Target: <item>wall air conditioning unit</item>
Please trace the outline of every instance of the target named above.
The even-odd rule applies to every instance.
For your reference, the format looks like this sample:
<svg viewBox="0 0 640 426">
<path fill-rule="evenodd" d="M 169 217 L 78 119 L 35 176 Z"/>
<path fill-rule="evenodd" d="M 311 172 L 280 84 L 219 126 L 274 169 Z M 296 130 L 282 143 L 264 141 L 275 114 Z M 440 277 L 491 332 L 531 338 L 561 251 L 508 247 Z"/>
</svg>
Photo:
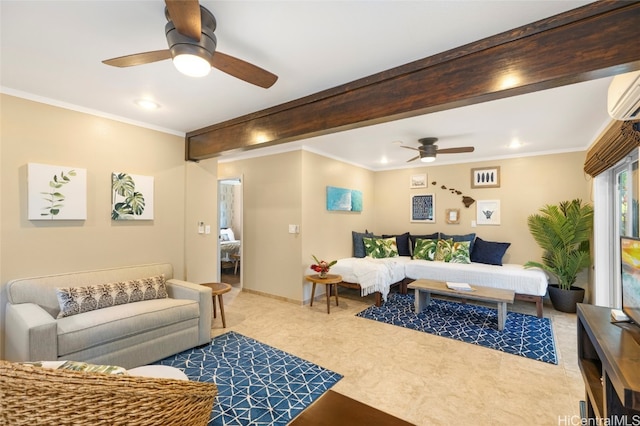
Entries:
<svg viewBox="0 0 640 426">
<path fill-rule="evenodd" d="M 617 120 L 632 120 L 640 117 L 640 71 L 618 75 L 613 78 L 608 90 L 608 112 L 611 117 Z"/>
</svg>

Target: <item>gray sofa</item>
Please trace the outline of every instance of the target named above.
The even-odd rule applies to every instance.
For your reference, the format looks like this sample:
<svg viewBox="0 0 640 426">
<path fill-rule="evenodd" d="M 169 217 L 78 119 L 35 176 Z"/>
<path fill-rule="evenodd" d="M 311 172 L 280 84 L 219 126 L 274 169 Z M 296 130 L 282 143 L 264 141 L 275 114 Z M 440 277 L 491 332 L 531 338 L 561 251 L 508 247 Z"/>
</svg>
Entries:
<svg viewBox="0 0 640 426">
<path fill-rule="evenodd" d="M 101 364 L 119 365 L 128 369 L 150 363 L 190 348 L 210 342 L 212 306 L 211 289 L 184 281 L 173 279 L 173 269 L 171 264 L 150 264 L 11 280 L 7 285 L 8 300 L 5 325 L 5 358 L 10 361 L 72 360 Z M 89 286 L 146 278 L 162 274 L 165 276 L 167 297 L 107 307 L 60 318 L 56 318 L 61 311 L 55 288 Z"/>
</svg>

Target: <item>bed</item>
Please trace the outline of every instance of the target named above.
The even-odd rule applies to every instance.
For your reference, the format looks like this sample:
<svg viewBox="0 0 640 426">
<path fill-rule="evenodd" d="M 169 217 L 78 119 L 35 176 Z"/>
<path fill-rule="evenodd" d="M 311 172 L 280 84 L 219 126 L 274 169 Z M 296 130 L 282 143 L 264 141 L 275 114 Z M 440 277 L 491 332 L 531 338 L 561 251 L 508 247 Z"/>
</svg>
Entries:
<svg viewBox="0 0 640 426">
<path fill-rule="evenodd" d="M 238 257 L 232 255 L 240 255 L 241 241 L 236 239 L 232 229 L 230 228 L 220 229 L 220 262 L 230 262 L 234 263 Z"/>
</svg>

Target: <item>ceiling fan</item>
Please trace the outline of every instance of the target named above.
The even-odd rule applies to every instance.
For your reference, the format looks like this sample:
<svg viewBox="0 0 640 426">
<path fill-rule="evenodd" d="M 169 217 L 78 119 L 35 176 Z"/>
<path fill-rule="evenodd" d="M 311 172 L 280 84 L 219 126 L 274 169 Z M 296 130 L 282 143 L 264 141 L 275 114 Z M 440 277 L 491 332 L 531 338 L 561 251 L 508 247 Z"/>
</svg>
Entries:
<svg viewBox="0 0 640 426">
<path fill-rule="evenodd" d="M 401 145 L 401 147 L 414 150 L 419 151 L 419 155 L 408 160 L 407 162 L 410 162 L 419 159 L 423 162 L 430 162 L 435 161 L 436 155 L 439 154 L 467 153 L 474 151 L 474 147 L 460 147 L 441 149 L 434 143 L 439 139 L 435 137 L 428 137 L 419 139 L 421 146 L 416 148 L 411 146 Z"/>
<path fill-rule="evenodd" d="M 214 15 L 208 10 L 199 4 L 198 0 L 166 0 L 165 16 L 168 22 L 165 27 L 165 31 L 169 49 L 145 52 L 110 59 L 101 61 L 105 64 L 118 67 L 127 67 L 151 63 L 167 59 L 171 59 L 178 70 L 184 74 L 196 77 L 207 75 L 212 66 L 230 75 L 252 84 L 265 88 L 271 87 L 277 80 L 277 76 L 261 68 L 240 59 L 216 51 L 217 38 L 214 34 L 217 25 Z"/>
</svg>

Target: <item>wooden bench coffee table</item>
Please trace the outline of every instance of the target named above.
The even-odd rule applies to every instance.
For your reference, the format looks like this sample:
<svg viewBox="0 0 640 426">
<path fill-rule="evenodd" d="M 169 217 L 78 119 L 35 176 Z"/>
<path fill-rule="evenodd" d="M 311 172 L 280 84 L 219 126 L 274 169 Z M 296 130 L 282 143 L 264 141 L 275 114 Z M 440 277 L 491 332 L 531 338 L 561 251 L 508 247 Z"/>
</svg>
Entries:
<svg viewBox="0 0 640 426">
<path fill-rule="evenodd" d="M 446 282 L 423 279 L 419 279 L 409 284 L 407 288 L 415 290 L 415 312 L 419 313 L 423 311 L 425 307 L 429 305 L 431 300 L 431 293 L 435 294 L 468 300 L 472 300 L 497 303 L 498 330 L 503 331 L 506 322 L 507 310 L 507 303 L 513 303 L 515 294 L 513 290 L 498 289 L 473 285 L 472 291 L 458 290 L 453 290 L 448 288 Z"/>
</svg>

